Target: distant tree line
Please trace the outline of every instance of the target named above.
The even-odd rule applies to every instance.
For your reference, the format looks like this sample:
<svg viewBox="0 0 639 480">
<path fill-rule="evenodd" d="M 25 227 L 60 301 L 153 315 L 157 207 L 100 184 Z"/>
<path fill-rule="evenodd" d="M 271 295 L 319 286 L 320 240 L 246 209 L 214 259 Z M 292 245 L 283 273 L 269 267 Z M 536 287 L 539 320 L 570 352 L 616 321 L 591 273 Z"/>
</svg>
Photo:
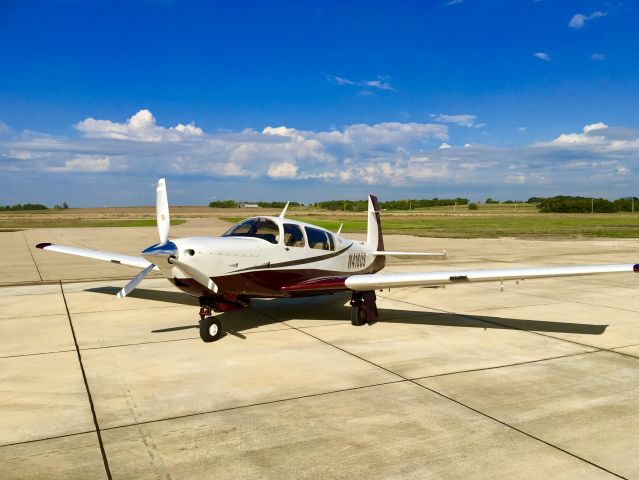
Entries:
<svg viewBox="0 0 639 480">
<path fill-rule="evenodd" d="M 536 204 L 540 212 L 565 213 L 607 213 L 639 211 L 639 199 L 634 197 L 634 209 L 633 201 L 630 197 L 613 200 L 574 196 L 561 196 L 547 197 L 530 197 L 525 202 L 512 200 L 498 201 L 489 197 L 485 200 L 485 204 L 512 204 L 519 203 Z M 386 210 L 400 210 L 425 209 L 433 207 L 460 205 L 468 205 L 468 209 L 475 210 L 479 209 L 477 203 L 470 203 L 468 199 L 459 197 L 451 199 L 415 199 L 395 200 L 380 202 L 380 208 Z M 368 204 L 367 200 L 328 200 L 308 205 L 315 208 L 332 211 L 366 211 Z M 208 207 L 219 208 L 236 208 L 246 204 L 255 204 L 263 208 L 283 208 L 287 202 L 239 202 L 232 200 L 211 201 Z M 36 209 L 47 209 L 41 205 L 36 205 L 37 208 L 16 208 L 12 206 L 0 207 L 0 210 Z M 290 202 L 290 206 L 303 206 L 303 204 L 296 202 Z M 68 208 L 65 202 L 64 207 L 54 207 L 56 208 Z"/>
<path fill-rule="evenodd" d="M 470 202 L 467 198 L 444 199 L 434 198 L 432 199 L 417 199 L 393 200 L 379 203 L 380 208 L 386 210 L 403 210 L 420 209 L 441 206 L 466 205 Z M 356 201 L 346 200 L 332 200 L 315 203 L 314 206 L 321 209 L 335 211 L 363 211 L 367 210 L 368 204 L 368 200 L 360 200 Z"/>
<path fill-rule="evenodd" d="M 0 205 L 0 211 L 14 211 L 37 210 L 46 210 L 48 209 L 47 205 L 27 203 L 25 204 L 4 205 L 4 206 Z M 67 209 L 69 208 L 68 204 L 65 202 L 61 205 L 56 204 L 53 208 L 56 209 Z"/>
<path fill-rule="evenodd" d="M 485 200 L 484 204 L 515 204 L 519 203 L 536 204 L 542 201 L 544 199 L 541 197 L 531 197 L 527 200 L 526 201 L 518 200 L 509 200 L 501 201 L 493 199 L 490 197 Z"/>
<path fill-rule="evenodd" d="M 281 202 L 277 201 L 273 202 L 265 202 L 261 201 L 257 202 L 240 202 L 233 200 L 220 200 L 216 201 L 209 202 L 209 207 L 214 208 L 237 208 L 241 207 L 246 204 L 257 205 L 262 208 L 284 208 L 287 202 Z M 300 202 L 290 202 L 288 206 L 301 206 Z"/>
<path fill-rule="evenodd" d="M 0 206 L 0 211 L 13 211 L 34 210 L 45 210 L 49 208 L 45 205 L 39 204 L 34 204 L 28 203 L 26 204 L 19 204 Z"/>
<path fill-rule="evenodd" d="M 635 208 L 639 208 L 639 201 L 636 197 L 630 198 L 623 198 L 615 200 L 609 200 L 601 198 L 593 198 L 574 196 L 557 196 L 549 198 L 541 198 L 537 206 L 540 212 L 565 213 L 604 213 L 627 212 L 633 211 L 633 203 Z"/>
</svg>

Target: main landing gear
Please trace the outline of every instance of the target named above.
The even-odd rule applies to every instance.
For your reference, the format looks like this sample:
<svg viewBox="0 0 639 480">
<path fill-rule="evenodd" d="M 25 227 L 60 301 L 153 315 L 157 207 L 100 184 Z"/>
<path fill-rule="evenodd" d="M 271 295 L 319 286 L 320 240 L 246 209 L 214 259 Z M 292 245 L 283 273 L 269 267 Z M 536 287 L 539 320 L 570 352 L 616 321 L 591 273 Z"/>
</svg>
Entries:
<svg viewBox="0 0 639 480">
<path fill-rule="evenodd" d="M 352 306 L 351 315 L 351 322 L 353 326 L 362 326 L 366 324 L 371 325 L 377 321 L 379 317 L 378 310 L 376 304 L 376 298 L 375 291 L 367 291 L 363 292 L 353 292 L 350 304 Z"/>
</svg>

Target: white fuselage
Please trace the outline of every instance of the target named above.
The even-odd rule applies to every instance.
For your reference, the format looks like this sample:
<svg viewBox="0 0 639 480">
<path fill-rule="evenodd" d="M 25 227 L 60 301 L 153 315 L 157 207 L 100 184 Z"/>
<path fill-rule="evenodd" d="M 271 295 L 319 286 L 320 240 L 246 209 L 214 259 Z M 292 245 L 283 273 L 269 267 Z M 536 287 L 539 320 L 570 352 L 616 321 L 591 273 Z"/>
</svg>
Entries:
<svg viewBox="0 0 639 480">
<path fill-rule="evenodd" d="M 179 261 L 196 268 L 214 280 L 220 288 L 219 295 L 229 294 L 253 296 L 289 296 L 280 289 L 288 284 L 324 276 L 351 275 L 364 272 L 371 273 L 382 268 L 373 268 L 377 257 L 366 254 L 375 250 L 375 245 L 350 240 L 317 226 L 279 217 L 252 217 L 270 223 L 272 235 L 261 235 L 269 239 L 247 236 L 191 237 L 171 240 L 177 251 L 175 256 Z M 158 265 L 163 275 L 187 292 L 198 296 L 207 294 L 201 285 L 195 284 L 182 270 L 167 262 L 157 262 L 157 258 L 149 259 Z M 303 238 L 294 243 L 286 232 L 292 229 L 301 232 Z M 319 231 L 326 235 L 324 242 L 312 243 Z"/>
</svg>

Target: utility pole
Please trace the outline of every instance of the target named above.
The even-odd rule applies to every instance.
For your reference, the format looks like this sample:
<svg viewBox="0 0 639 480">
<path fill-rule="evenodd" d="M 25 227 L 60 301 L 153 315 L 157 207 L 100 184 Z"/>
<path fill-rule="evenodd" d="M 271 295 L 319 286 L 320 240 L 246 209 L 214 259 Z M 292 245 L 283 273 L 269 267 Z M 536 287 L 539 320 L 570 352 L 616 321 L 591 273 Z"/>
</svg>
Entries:
<svg viewBox="0 0 639 480">
<path fill-rule="evenodd" d="M 591 214 L 594 213 L 594 198 L 591 198 Z"/>
</svg>

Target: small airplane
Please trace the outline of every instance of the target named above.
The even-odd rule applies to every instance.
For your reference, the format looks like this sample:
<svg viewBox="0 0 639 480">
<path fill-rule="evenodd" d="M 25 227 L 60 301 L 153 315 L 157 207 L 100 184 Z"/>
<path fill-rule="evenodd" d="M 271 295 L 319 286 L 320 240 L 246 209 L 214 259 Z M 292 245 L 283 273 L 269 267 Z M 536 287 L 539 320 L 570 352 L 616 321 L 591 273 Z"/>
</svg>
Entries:
<svg viewBox="0 0 639 480">
<path fill-rule="evenodd" d="M 340 235 L 341 229 L 335 234 L 324 228 L 286 218 L 288 203 L 279 216 L 261 216 L 248 218 L 234 225 L 220 237 L 189 237 L 169 240 L 170 217 L 165 179 L 159 179 L 156 192 L 156 212 L 159 242 L 143 250 L 140 257 L 45 243 L 37 244 L 36 248 L 137 267 L 143 269 L 117 293 L 117 297 L 123 298 L 134 290 L 151 270 L 158 270 L 175 286 L 188 294 L 200 298 L 200 336 L 204 342 L 216 341 L 224 335 L 220 321 L 212 312 L 221 312 L 250 307 L 251 298 L 303 297 L 340 292 L 351 292 L 351 323 L 356 326 L 375 323 L 378 319 L 375 290 L 395 287 L 430 286 L 496 281 L 516 280 L 626 272 L 639 272 L 639 264 L 618 264 L 479 270 L 460 270 L 378 274 L 384 267 L 386 256 L 405 257 L 447 257 L 447 253 L 394 252 L 385 250 L 377 198 L 371 194 L 368 198 L 368 220 L 366 241 L 349 240 Z"/>
</svg>

